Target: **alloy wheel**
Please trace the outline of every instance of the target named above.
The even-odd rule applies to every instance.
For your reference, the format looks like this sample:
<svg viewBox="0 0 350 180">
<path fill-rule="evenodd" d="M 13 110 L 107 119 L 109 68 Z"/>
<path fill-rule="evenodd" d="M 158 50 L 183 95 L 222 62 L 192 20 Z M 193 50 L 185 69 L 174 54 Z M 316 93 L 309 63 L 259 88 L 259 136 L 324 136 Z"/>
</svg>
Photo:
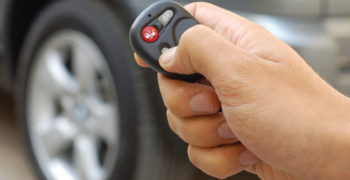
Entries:
<svg viewBox="0 0 350 180">
<path fill-rule="evenodd" d="M 35 155 L 41 168 L 49 179 L 106 179 L 113 169 L 116 159 L 118 147 L 118 132 L 119 113 L 115 85 L 105 57 L 94 41 L 84 34 L 76 30 L 66 29 L 53 34 L 37 51 L 33 61 L 28 84 L 27 111 L 29 133 Z"/>
</svg>

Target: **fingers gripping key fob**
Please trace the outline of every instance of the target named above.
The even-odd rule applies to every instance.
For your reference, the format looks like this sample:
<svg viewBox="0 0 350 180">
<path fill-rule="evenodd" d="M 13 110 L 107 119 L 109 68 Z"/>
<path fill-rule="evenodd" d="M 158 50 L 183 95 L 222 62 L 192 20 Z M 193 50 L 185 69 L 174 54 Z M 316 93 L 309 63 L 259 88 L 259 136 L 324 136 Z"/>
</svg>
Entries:
<svg viewBox="0 0 350 180">
<path fill-rule="evenodd" d="M 193 82 L 199 80 L 202 76 L 198 74 L 186 75 L 182 75 L 168 72 L 161 68 L 158 60 L 161 54 L 170 48 L 178 45 L 181 36 L 187 29 L 199 23 L 179 4 L 171 1 L 162 1 L 153 4 L 143 11 L 134 22 L 130 31 L 130 44 L 133 49 L 153 70 L 166 75 L 171 78 Z"/>
</svg>

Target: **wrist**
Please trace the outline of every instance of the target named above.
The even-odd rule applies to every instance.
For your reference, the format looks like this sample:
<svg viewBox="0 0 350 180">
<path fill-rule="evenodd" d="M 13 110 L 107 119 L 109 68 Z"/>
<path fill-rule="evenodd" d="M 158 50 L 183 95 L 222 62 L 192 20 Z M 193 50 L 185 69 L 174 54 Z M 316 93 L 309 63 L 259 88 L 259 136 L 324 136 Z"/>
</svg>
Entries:
<svg viewBox="0 0 350 180">
<path fill-rule="evenodd" d="M 350 164 L 350 99 L 338 92 L 327 102 L 327 108 L 320 110 L 321 114 L 320 120 L 324 119 L 324 123 L 320 122 L 320 139 L 322 146 L 315 150 L 320 152 L 318 159 L 323 159 L 318 167 L 313 167 L 317 169 L 319 176 L 315 179 L 322 179 L 327 180 L 331 179 L 344 180 L 350 179 L 350 170 L 349 172 Z"/>
</svg>

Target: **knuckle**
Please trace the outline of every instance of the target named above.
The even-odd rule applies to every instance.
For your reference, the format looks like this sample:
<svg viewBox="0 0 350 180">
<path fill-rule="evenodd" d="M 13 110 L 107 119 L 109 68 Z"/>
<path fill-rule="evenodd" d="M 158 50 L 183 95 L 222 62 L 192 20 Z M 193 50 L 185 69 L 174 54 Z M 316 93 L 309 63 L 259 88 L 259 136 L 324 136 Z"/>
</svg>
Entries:
<svg viewBox="0 0 350 180">
<path fill-rule="evenodd" d="M 175 133 L 177 132 L 177 126 L 173 117 L 172 112 L 171 114 L 170 110 L 167 110 L 167 118 L 170 129 Z"/>
<path fill-rule="evenodd" d="M 191 163 L 195 166 L 199 168 L 199 159 L 198 161 L 196 154 L 195 156 L 196 152 L 195 152 L 196 150 L 192 147 L 194 146 L 189 145 L 188 148 L 187 152 L 188 156 L 189 159 Z"/>
<path fill-rule="evenodd" d="M 203 1 L 197 1 L 199 2 L 194 2 L 190 4 L 197 7 L 195 8 L 207 7 L 205 6 L 210 6 L 213 4 Z"/>
<path fill-rule="evenodd" d="M 217 170 L 214 175 L 218 178 L 223 179 L 225 179 L 239 172 L 235 172 L 229 167 L 220 167 L 222 168 L 217 168 Z"/>
<path fill-rule="evenodd" d="M 191 12 L 194 17 L 196 17 L 198 12 L 203 11 L 204 11 L 208 8 L 210 8 L 214 6 L 214 5 L 208 2 L 202 1 L 198 1 L 200 2 L 194 2 L 190 3 L 185 7 Z"/>
<path fill-rule="evenodd" d="M 210 163 L 204 162 L 206 160 L 201 159 L 201 157 L 197 155 L 202 153 L 200 153 L 198 152 L 196 148 L 195 148 L 191 145 L 189 145 L 188 148 L 188 157 L 191 163 L 195 166 L 203 171 L 209 175 L 220 179 L 224 179 L 232 175 L 233 174 L 231 169 L 223 167 L 221 163 L 220 165 L 220 162 L 214 162 L 214 161 Z"/>
<path fill-rule="evenodd" d="M 190 134 L 187 130 L 186 125 L 182 122 L 184 121 L 180 120 L 178 121 L 177 130 L 178 135 L 184 142 L 189 143 L 190 143 L 190 138 L 191 140 L 190 136 L 191 136 Z"/>
<path fill-rule="evenodd" d="M 235 66 L 234 68 L 235 70 L 239 75 L 250 74 L 255 70 L 255 63 L 259 63 L 258 62 L 254 56 L 249 54 L 242 53 L 239 55 L 237 55 L 237 58 L 239 58 L 239 60 L 235 62 Z"/>
<path fill-rule="evenodd" d="M 184 141 L 188 143 L 189 136 L 190 136 L 186 129 L 186 126 L 184 124 L 183 119 L 179 118 L 170 111 L 169 110 L 167 111 L 168 123 L 169 125 L 171 130 L 176 134 Z"/>
<path fill-rule="evenodd" d="M 213 176 L 216 177 L 219 179 L 225 179 L 231 176 L 232 175 L 227 173 L 224 173 L 215 175 Z"/>
<path fill-rule="evenodd" d="M 225 179 L 233 175 L 233 174 L 229 168 L 223 167 L 220 168 L 216 167 L 213 166 L 211 169 L 215 170 L 210 173 L 210 174 L 215 177 L 221 179 Z"/>
<path fill-rule="evenodd" d="M 262 35 L 262 33 L 270 32 L 267 29 L 261 25 L 248 21 L 246 24 L 246 26 L 244 26 L 242 30 L 248 33 L 248 35 L 255 37 L 255 36 L 257 37 Z"/>
<path fill-rule="evenodd" d="M 263 33 L 269 33 L 269 32 L 264 26 L 257 24 L 253 23 L 252 25 L 252 29 L 254 29 L 258 32 Z"/>
</svg>

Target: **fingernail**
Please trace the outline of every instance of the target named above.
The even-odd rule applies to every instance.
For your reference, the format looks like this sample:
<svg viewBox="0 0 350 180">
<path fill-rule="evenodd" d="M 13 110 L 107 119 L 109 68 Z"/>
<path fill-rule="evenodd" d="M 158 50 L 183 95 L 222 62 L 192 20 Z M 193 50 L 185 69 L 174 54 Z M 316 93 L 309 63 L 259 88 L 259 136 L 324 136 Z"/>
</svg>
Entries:
<svg viewBox="0 0 350 180">
<path fill-rule="evenodd" d="M 159 61 L 159 62 L 162 67 L 166 67 L 171 65 L 174 62 L 175 58 L 175 54 L 177 47 L 172 47 L 174 48 L 171 48 L 167 50 L 160 56 Z"/>
<path fill-rule="evenodd" d="M 260 160 L 252 153 L 248 150 L 246 150 L 240 154 L 240 161 L 243 166 L 247 166 L 255 164 L 259 162 Z"/>
<path fill-rule="evenodd" d="M 200 113 L 210 113 L 214 111 L 214 107 L 211 102 L 208 101 L 208 98 L 204 98 L 206 97 L 202 94 L 197 94 L 191 99 L 190 103 L 193 110 L 194 111 Z"/>
<path fill-rule="evenodd" d="M 226 122 L 221 125 L 220 126 L 218 129 L 218 133 L 220 137 L 230 139 L 236 138 L 235 134 L 232 131 Z"/>
</svg>

